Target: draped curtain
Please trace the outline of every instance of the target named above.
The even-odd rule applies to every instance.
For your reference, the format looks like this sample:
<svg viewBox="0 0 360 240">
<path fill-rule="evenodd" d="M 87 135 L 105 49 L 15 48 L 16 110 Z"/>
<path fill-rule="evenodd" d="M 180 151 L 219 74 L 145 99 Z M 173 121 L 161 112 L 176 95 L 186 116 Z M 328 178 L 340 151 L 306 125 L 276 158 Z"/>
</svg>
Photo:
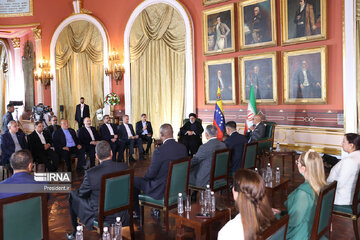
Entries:
<svg viewBox="0 0 360 240">
<path fill-rule="evenodd" d="M 160 124 L 169 123 L 173 126 L 175 135 L 176 134 L 182 122 L 184 104 L 185 80 L 185 25 L 183 20 L 178 12 L 168 5 L 164 4 L 155 4 L 145 9 L 139 14 L 134 23 L 130 35 L 131 82 L 132 116 L 134 123 L 139 120 L 142 113 L 146 113 L 153 126 L 154 132 L 154 136 L 158 137 Z"/>
<path fill-rule="evenodd" d="M 360 0 L 357 0 L 356 3 L 356 42 L 357 46 L 356 47 L 357 61 L 356 66 L 357 64 L 357 98 L 358 116 L 358 133 L 360 133 Z"/>
<path fill-rule="evenodd" d="M 86 21 L 75 21 L 66 26 L 60 34 L 56 44 L 56 66 L 57 84 L 58 110 L 60 105 L 64 105 L 64 118 L 69 120 L 69 124 L 73 129 L 75 126 L 75 116 L 76 106 L 79 102 L 80 97 L 85 97 L 85 103 L 89 105 L 91 118 L 93 125 L 96 125 L 95 111 L 99 108 L 103 108 L 103 100 L 104 92 L 103 88 L 104 84 L 103 73 L 104 75 L 103 64 L 103 41 L 100 33 L 94 25 Z"/>
<path fill-rule="evenodd" d="M 5 88 L 6 84 L 8 81 L 8 57 L 5 46 L 4 45 L 0 43 L 0 116 L 2 116 L 4 115 L 6 111 L 5 100 Z"/>
</svg>

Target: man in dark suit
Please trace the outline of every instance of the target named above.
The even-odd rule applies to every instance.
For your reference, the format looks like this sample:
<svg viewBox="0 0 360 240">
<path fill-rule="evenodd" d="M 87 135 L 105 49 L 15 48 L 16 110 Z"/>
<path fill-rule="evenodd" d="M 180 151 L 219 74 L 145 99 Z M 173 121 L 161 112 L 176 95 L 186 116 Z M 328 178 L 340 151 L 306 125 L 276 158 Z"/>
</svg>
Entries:
<svg viewBox="0 0 360 240">
<path fill-rule="evenodd" d="M 233 173 L 237 171 L 241 166 L 241 165 L 243 154 L 245 144 L 247 144 L 248 140 L 244 135 L 239 134 L 236 130 L 236 124 L 234 121 L 230 121 L 226 123 L 225 128 L 226 126 L 226 131 L 229 136 L 225 141 L 226 146 L 231 149 L 230 173 Z"/>
<path fill-rule="evenodd" d="M 49 126 L 45 128 L 45 132 L 46 130 L 50 135 L 51 137 L 52 135 L 56 130 L 61 128 L 60 125 L 57 124 L 58 120 L 56 116 L 55 115 L 51 117 L 50 121 L 51 125 L 49 125 Z"/>
<path fill-rule="evenodd" d="M 3 116 L 2 123 L 2 133 L 4 133 L 8 131 L 9 130 L 8 128 L 8 124 L 9 122 L 14 120 L 12 114 L 14 111 L 14 105 L 10 103 L 7 106 L 7 111 L 5 115 Z"/>
<path fill-rule="evenodd" d="M 180 159 L 188 156 L 186 148 L 183 144 L 176 142 L 173 138 L 173 130 L 171 124 L 163 124 L 160 128 L 160 139 L 162 140 L 163 144 L 159 147 L 155 149 L 153 155 L 152 160 L 147 172 L 143 178 L 139 177 L 134 177 L 134 209 L 137 215 L 139 212 L 139 207 L 138 194 L 142 191 L 153 198 L 158 200 L 164 197 L 164 192 L 168 174 L 169 162 Z"/>
<path fill-rule="evenodd" d="M 2 161 L 2 165 L 8 164 L 11 156 L 14 152 L 28 148 L 27 143 L 25 138 L 25 134 L 21 131 L 19 131 L 19 127 L 17 122 L 13 120 L 8 123 L 8 131 L 5 132 L 1 137 L 1 143 L 2 157 L 1 155 Z"/>
<path fill-rule="evenodd" d="M 257 115 L 254 116 L 253 124 L 254 125 L 250 127 L 246 133 L 246 137 L 248 138 L 248 143 L 253 142 L 265 137 L 265 132 L 266 128 L 263 122 L 262 121 L 261 116 L 257 114 Z"/>
<path fill-rule="evenodd" d="M 211 167 L 213 159 L 213 155 L 215 151 L 226 148 L 225 144 L 217 139 L 217 130 L 216 126 L 212 125 L 207 125 L 205 132 L 205 136 L 208 142 L 200 146 L 195 156 L 191 160 L 191 166 L 189 178 L 189 184 L 200 187 L 206 187 L 207 184 L 209 184 Z"/>
<path fill-rule="evenodd" d="M 90 117 L 90 115 L 89 106 L 84 103 L 85 101 L 84 97 L 81 97 L 80 100 L 80 105 L 79 103 L 76 107 L 75 120 L 78 124 L 79 130 L 83 125 L 83 121 L 85 117 Z"/>
<path fill-rule="evenodd" d="M 68 127 L 68 120 L 61 120 L 61 128 L 57 130 L 53 133 L 53 143 L 56 151 L 62 159 L 64 159 L 67 167 L 67 171 L 70 172 L 72 171 L 71 166 L 71 154 L 76 154 L 78 160 L 76 168 L 77 172 L 82 172 L 85 164 L 85 154 L 83 149 L 79 142 L 74 129 Z"/>
<path fill-rule="evenodd" d="M 189 152 L 190 150 L 190 155 L 195 155 L 200 145 L 202 144 L 201 135 L 204 131 L 200 121 L 197 121 L 196 114 L 192 113 L 190 114 L 189 115 L 189 121 L 185 123 L 183 127 L 180 128 L 180 142 L 184 144 Z"/>
<path fill-rule="evenodd" d="M 116 155 L 118 151 L 119 153 L 117 159 L 118 162 L 122 161 L 125 147 L 125 146 L 126 145 L 119 141 L 118 136 L 118 130 L 115 124 L 112 124 L 109 115 L 104 115 L 103 119 L 104 123 L 104 124 L 100 126 L 100 133 L 101 139 L 106 141 L 110 144 L 112 151 L 112 160 L 116 162 Z"/>
<path fill-rule="evenodd" d="M 82 146 L 85 152 L 89 154 L 90 158 L 90 167 L 96 166 L 95 165 L 95 148 L 96 144 L 100 141 L 100 137 L 95 127 L 91 126 L 91 121 L 89 117 L 84 118 L 84 127 L 80 128 L 78 131 L 78 136 L 80 143 Z"/>
<path fill-rule="evenodd" d="M 152 142 L 153 128 L 152 130 L 151 122 L 146 120 L 146 114 L 142 114 L 141 117 L 141 121 L 137 122 L 136 125 L 136 135 L 139 135 L 143 142 L 147 142 L 147 147 L 144 154 L 147 155 L 151 147 Z"/>
<path fill-rule="evenodd" d="M 140 136 L 135 134 L 132 124 L 129 123 L 129 117 L 128 115 L 124 115 L 123 120 L 123 124 L 119 125 L 118 129 L 120 137 L 120 141 L 125 145 L 129 145 L 129 161 L 132 162 L 136 161 L 133 157 L 135 144 L 139 145 L 138 146 L 139 154 L 139 159 L 143 161 L 143 152 L 142 139 L 138 137 Z"/>
<path fill-rule="evenodd" d="M 28 137 L 29 144 L 29 148 L 33 156 L 33 157 L 37 163 L 44 163 L 49 172 L 53 172 L 57 171 L 59 163 L 59 157 L 51 147 L 52 143 L 52 139 L 50 135 L 47 131 L 43 131 L 44 127 L 42 122 L 41 121 L 37 121 L 36 123 L 35 121 L 35 129 Z"/>
<path fill-rule="evenodd" d="M 67 239 L 75 239 L 75 235 L 77 223 L 77 218 L 79 218 L 81 223 L 85 224 L 88 229 L 92 229 L 93 220 L 97 219 L 101 181 L 103 175 L 125 170 L 129 167 L 123 163 L 111 161 L 112 157 L 112 152 L 109 143 L 105 141 L 100 141 L 96 146 L 96 157 L 100 163 L 99 165 L 89 169 L 85 172 L 84 179 L 79 189 L 71 192 L 69 198 L 69 205 L 71 220 L 74 229 L 73 233 L 67 235 Z M 130 217 L 128 211 L 122 211 L 122 212 L 111 215 L 105 218 L 105 222 L 110 223 L 108 224 L 114 223 L 117 216 L 121 216 L 122 225 L 125 226 L 129 225 L 129 221 Z"/>
</svg>

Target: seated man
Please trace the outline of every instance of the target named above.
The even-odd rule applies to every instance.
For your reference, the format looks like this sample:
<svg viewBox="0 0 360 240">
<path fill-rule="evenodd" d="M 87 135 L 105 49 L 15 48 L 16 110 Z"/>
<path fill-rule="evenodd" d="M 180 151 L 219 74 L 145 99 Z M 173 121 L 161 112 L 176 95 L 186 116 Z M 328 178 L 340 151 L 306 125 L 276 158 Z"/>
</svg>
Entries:
<svg viewBox="0 0 360 240">
<path fill-rule="evenodd" d="M 91 126 L 91 121 L 89 117 L 85 117 L 83 122 L 84 126 L 79 129 L 78 132 L 78 136 L 80 143 L 82 146 L 84 150 L 84 152 L 89 154 L 90 158 L 90 167 L 96 166 L 95 165 L 95 147 L 99 140 L 100 142 L 100 137 L 95 127 Z"/>
<path fill-rule="evenodd" d="M 200 121 L 196 121 L 196 114 L 192 113 L 190 114 L 189 115 L 189 120 L 188 122 L 184 124 L 184 126 L 180 128 L 180 142 L 184 144 L 189 152 L 190 150 L 190 155 L 195 155 L 199 147 L 202 143 L 201 139 L 201 135 L 204 131 Z"/>
<path fill-rule="evenodd" d="M 49 125 L 49 126 L 45 128 L 45 132 L 46 131 L 51 134 L 49 135 L 52 136 L 53 132 L 57 131 L 56 130 L 61 128 L 58 124 L 57 126 L 57 121 L 58 121 L 57 117 L 55 115 L 51 117 L 50 121 L 51 125 Z"/>
<path fill-rule="evenodd" d="M 136 136 L 132 125 L 133 124 L 129 124 L 129 117 L 128 115 L 124 115 L 123 120 L 123 124 L 119 125 L 118 129 L 120 137 L 120 141 L 125 145 L 129 145 L 129 161 L 134 163 L 135 159 L 133 158 L 134 150 L 134 145 L 136 144 L 138 145 L 139 153 L 139 159 L 143 161 L 143 150 L 142 141 L 137 134 Z"/>
<path fill-rule="evenodd" d="M 68 127 L 68 120 L 61 120 L 61 128 L 57 130 L 53 133 L 53 143 L 56 151 L 62 159 L 64 159 L 67 167 L 67 171 L 70 172 L 72 171 L 71 166 L 71 154 L 76 154 L 78 160 L 76 168 L 76 171 L 81 172 L 84 170 L 83 168 L 85 164 L 85 155 L 84 151 L 81 146 L 77 137 L 74 129 Z"/>
<path fill-rule="evenodd" d="M 119 152 L 118 156 L 117 161 L 122 161 L 124 152 L 125 146 L 123 143 L 118 140 L 118 131 L 116 125 L 112 123 L 110 118 L 109 115 L 104 115 L 103 119 L 104 123 L 104 124 L 100 126 L 100 133 L 101 139 L 106 141 L 110 144 L 112 151 L 112 160 L 116 162 L 116 156 L 117 152 Z"/>
<path fill-rule="evenodd" d="M 25 134 L 21 131 L 19 131 L 19 127 L 17 122 L 13 120 L 7 124 L 9 131 L 6 131 L 1 137 L 1 145 L 2 155 L 1 157 L 3 166 L 10 163 L 9 162 L 10 158 L 13 153 L 28 148 L 27 143 L 25 138 Z"/>
<path fill-rule="evenodd" d="M 189 184 L 195 186 L 202 187 L 206 187 L 210 180 L 210 173 L 213 159 L 213 155 L 215 151 L 226 148 L 225 144 L 217 139 L 217 130 L 216 126 L 212 125 L 208 125 L 205 130 L 205 136 L 208 142 L 200 146 L 195 156 L 191 160 L 191 166 L 189 180 Z"/>
<path fill-rule="evenodd" d="M 141 121 L 137 122 L 136 125 L 136 134 L 139 135 L 142 140 L 142 142 L 147 142 L 147 147 L 144 154 L 148 154 L 151 147 L 152 141 L 153 130 L 152 129 L 151 123 L 150 121 L 146 121 L 146 114 L 142 114 L 141 117 Z"/>
<path fill-rule="evenodd" d="M 122 171 L 128 168 L 124 163 L 122 163 L 111 161 L 112 157 L 112 151 L 109 143 L 105 141 L 101 141 L 95 146 L 96 156 L 100 163 L 99 165 L 89 169 L 85 172 L 84 179 L 79 189 L 71 192 L 69 198 L 69 206 L 72 225 L 74 229 L 73 233 L 67 235 L 67 239 L 75 239 L 75 234 L 77 225 L 77 218 L 79 218 L 81 223 L 85 224 L 88 229 L 92 229 L 93 222 L 97 217 L 99 205 L 100 188 L 102 176 L 106 174 Z M 128 226 L 130 217 L 127 211 L 123 211 L 106 217 L 104 221 L 111 224 L 115 222 L 116 217 L 120 216 L 123 226 Z"/>
<path fill-rule="evenodd" d="M 34 180 L 34 176 L 30 174 L 32 170 L 33 166 L 33 159 L 29 150 L 19 150 L 11 155 L 10 164 L 14 171 L 14 174 L 10 177 L 1 182 L 0 183 L 1 184 L 38 184 L 42 182 L 37 182 Z M 23 194 L 18 192 L 19 193 L 0 193 L 0 199 L 6 198 Z"/>
<path fill-rule="evenodd" d="M 36 162 L 39 163 L 45 164 L 45 165 L 48 170 L 48 171 L 53 172 L 57 171 L 59 163 L 59 157 L 54 151 L 51 147 L 52 143 L 52 139 L 50 135 L 47 131 L 43 131 L 44 127 L 42 122 L 41 121 L 37 121 L 36 123 L 35 121 L 35 129 L 28 137 L 29 144 L 29 148 Z"/>
<path fill-rule="evenodd" d="M 139 212 L 139 207 L 138 194 L 142 191 L 146 194 L 153 198 L 158 200 L 163 198 L 168 174 L 168 169 L 170 161 L 177 160 L 188 156 L 186 148 L 183 144 L 177 143 L 173 138 L 173 130 L 171 124 L 163 124 L 160 128 L 160 139 L 164 142 L 161 146 L 155 149 L 153 155 L 152 160 L 147 172 L 143 178 L 139 177 L 134 177 L 134 210 L 138 216 Z"/>
<path fill-rule="evenodd" d="M 2 132 L 4 133 L 8 131 L 9 130 L 8 128 L 8 124 L 9 122 L 14 120 L 12 114 L 14 111 L 14 105 L 11 103 L 10 102 L 7 106 L 7 111 L 3 117 L 2 122 Z"/>
<path fill-rule="evenodd" d="M 230 121 L 226 123 L 225 128 L 226 126 L 226 131 L 229 136 L 225 141 L 226 146 L 231 149 L 230 173 L 235 173 L 241 166 L 241 165 L 243 154 L 245 143 L 246 145 L 248 141 L 247 138 L 243 135 L 239 134 L 236 130 L 236 124 L 234 121 Z"/>
<path fill-rule="evenodd" d="M 250 127 L 246 133 L 246 137 L 247 137 L 249 143 L 252 142 L 253 142 L 265 137 L 265 132 L 266 128 L 263 122 L 262 121 L 261 116 L 258 114 L 254 116 L 253 124 L 254 125 Z"/>
</svg>

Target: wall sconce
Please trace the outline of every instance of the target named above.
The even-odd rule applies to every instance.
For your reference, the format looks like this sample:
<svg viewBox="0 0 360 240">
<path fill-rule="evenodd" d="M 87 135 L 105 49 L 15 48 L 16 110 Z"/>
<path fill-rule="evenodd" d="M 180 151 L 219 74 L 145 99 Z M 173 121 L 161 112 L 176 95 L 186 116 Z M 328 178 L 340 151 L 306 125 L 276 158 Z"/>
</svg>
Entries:
<svg viewBox="0 0 360 240">
<path fill-rule="evenodd" d="M 38 70 L 34 72 L 34 79 L 37 81 L 41 81 L 42 84 L 44 84 L 46 90 L 47 86 L 50 86 L 50 82 L 53 78 L 53 76 L 50 72 L 50 67 L 49 63 L 46 59 L 42 58 L 39 60 L 38 67 L 39 68 Z"/>
<path fill-rule="evenodd" d="M 109 52 L 109 69 L 107 68 L 105 68 L 105 72 L 106 76 L 110 76 L 111 77 L 115 80 L 117 85 L 118 85 L 118 81 L 122 80 L 124 75 L 125 69 L 123 64 L 121 64 L 119 54 L 117 51 L 113 50 L 110 54 Z"/>
</svg>

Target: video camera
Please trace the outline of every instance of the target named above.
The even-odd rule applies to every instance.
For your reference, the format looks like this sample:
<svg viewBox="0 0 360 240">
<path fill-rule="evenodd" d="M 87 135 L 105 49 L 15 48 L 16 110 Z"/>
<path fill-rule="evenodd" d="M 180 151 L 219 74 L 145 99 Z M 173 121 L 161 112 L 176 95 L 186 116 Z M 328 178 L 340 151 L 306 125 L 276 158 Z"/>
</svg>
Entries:
<svg viewBox="0 0 360 240">
<path fill-rule="evenodd" d="M 49 106 L 45 106 L 44 104 L 40 103 L 36 106 L 34 106 L 32 111 L 33 113 L 33 117 L 35 121 L 44 121 L 44 114 L 51 112 L 52 112 L 52 108 Z"/>
</svg>

